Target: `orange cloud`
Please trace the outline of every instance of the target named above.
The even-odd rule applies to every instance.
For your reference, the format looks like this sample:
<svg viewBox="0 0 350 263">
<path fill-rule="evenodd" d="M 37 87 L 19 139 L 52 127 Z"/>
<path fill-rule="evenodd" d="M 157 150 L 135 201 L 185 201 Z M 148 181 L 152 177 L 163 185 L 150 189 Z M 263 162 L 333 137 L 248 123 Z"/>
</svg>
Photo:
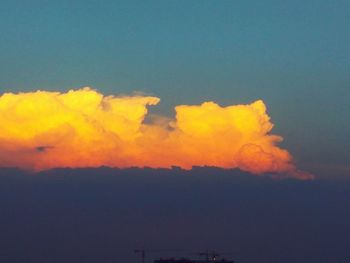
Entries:
<svg viewBox="0 0 350 263">
<path fill-rule="evenodd" d="M 175 119 L 169 119 L 163 116 L 152 116 L 151 123 L 143 123 L 147 113 L 147 106 L 157 104 L 160 99 L 152 96 L 105 96 L 89 87 L 65 93 L 42 91 L 14 94 L 6 93 L 0 97 L 0 167 L 13 166 L 28 169 L 42 170 L 57 167 L 91 167 L 106 166 L 117 167 L 146 166 L 155 168 L 177 166 L 188 169 L 194 166 L 213 166 L 225 168 L 236 168 L 256 174 L 269 173 L 283 174 L 304 179 L 310 179 L 312 175 L 297 170 L 288 151 L 281 149 L 276 145 L 283 139 L 279 136 L 269 134 L 273 126 L 267 113 L 265 104 L 260 100 L 247 105 L 237 105 L 222 107 L 212 101 L 193 106 L 183 105 L 175 107 L 176 113 Z"/>
</svg>

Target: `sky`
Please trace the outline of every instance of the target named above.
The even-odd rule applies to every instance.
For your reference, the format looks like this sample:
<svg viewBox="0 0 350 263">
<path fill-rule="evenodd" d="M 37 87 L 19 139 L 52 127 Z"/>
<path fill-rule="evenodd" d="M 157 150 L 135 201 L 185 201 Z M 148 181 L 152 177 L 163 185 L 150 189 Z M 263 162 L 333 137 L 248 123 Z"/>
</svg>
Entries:
<svg viewBox="0 0 350 263">
<path fill-rule="evenodd" d="M 34 168 L 35 173 L 0 167 L 0 219 L 1 235 L 0 262 L 73 262 L 84 257 L 84 262 L 119 262 L 135 257 L 129 263 L 139 262 L 132 252 L 135 247 L 167 249 L 184 248 L 192 251 L 210 248 L 226 251 L 238 249 L 237 262 L 349 262 L 347 238 L 350 234 L 348 209 L 350 169 L 350 103 L 350 33 L 350 2 L 345 0 L 313 0 L 261 1 L 257 0 L 99 1 L 82 0 L 66 1 L 33 1 L 2 0 L 0 8 L 0 93 L 24 93 L 0 98 L 0 166 L 15 166 L 19 168 Z M 254 169 L 256 163 L 243 160 L 239 153 L 230 164 L 230 149 L 238 149 L 242 144 L 225 135 L 240 128 L 239 124 L 216 130 L 214 120 L 243 111 L 254 124 L 246 143 L 259 141 L 268 153 L 263 166 Z M 57 136 L 66 131 L 61 125 L 52 133 L 40 133 L 52 119 L 67 120 L 49 110 L 54 108 L 67 115 L 74 124 L 88 129 L 89 138 L 101 139 L 77 148 L 74 136 Z M 110 139 L 105 132 L 114 131 L 112 116 L 108 112 L 117 102 L 132 103 L 138 111 L 117 111 L 119 140 Z M 80 166 L 150 166 L 155 169 L 122 170 L 109 168 L 45 170 L 59 164 L 63 167 L 75 164 L 75 155 Z M 187 169 L 192 165 L 238 168 L 242 171 L 198 167 L 193 170 L 157 169 L 173 165 Z M 211 123 L 213 137 L 198 135 L 196 125 Z M 279 180 L 250 174 L 285 173 L 289 179 Z M 45 144 L 57 140 L 72 151 L 56 152 L 57 145 Z M 125 149 L 116 163 L 110 159 L 119 147 Z M 130 143 L 130 138 L 141 130 L 143 135 L 138 143 Z M 91 113 L 90 102 L 100 101 L 96 115 Z M 87 98 L 86 102 L 66 110 L 76 99 Z M 22 97 L 15 112 L 8 102 Z M 134 161 L 128 150 L 146 155 Z M 182 142 L 197 145 L 183 153 Z M 79 158 L 86 152 L 92 153 L 82 163 Z M 207 120 L 202 111 L 218 117 Z M 88 126 L 100 121 L 98 130 Z M 90 159 L 97 152 L 102 160 Z M 21 140 L 33 134 L 34 141 Z M 209 146 L 204 149 L 198 145 L 205 141 Z M 161 140 L 164 135 L 172 140 Z"/>
<path fill-rule="evenodd" d="M 183 257 L 198 258 L 195 253 L 208 249 L 230 254 L 224 256 L 243 263 L 298 262 L 309 263 L 348 262 L 350 258 L 349 254 L 350 212 L 348 208 L 348 201 L 350 197 L 350 184 L 336 182 L 329 180 L 277 180 L 254 176 L 234 170 L 225 170 L 198 168 L 193 171 L 138 169 L 119 170 L 104 168 L 100 169 L 63 169 L 40 173 L 39 177 L 12 170 L 2 171 L 0 178 L 0 205 L 1 209 L 0 226 L 0 260 L 8 263 L 33 262 L 65 262 L 69 263 L 78 262 L 119 262 L 140 263 L 140 257 L 134 254 L 134 249 L 147 249 L 146 263 L 160 257 Z"/>
<path fill-rule="evenodd" d="M 22 92 L 39 90 L 64 91 L 89 86 L 105 94 L 131 94 L 136 91 L 161 98 L 160 104 L 150 110 L 170 116 L 174 116 L 174 106 L 182 104 L 199 104 L 205 101 L 214 101 L 221 105 L 244 104 L 260 99 L 265 102 L 275 127 L 273 131 L 285 138 L 282 145 L 290 151 L 301 168 L 326 176 L 331 172 L 345 177 L 349 172 L 349 138 L 350 126 L 348 121 L 349 75 L 349 37 L 347 26 L 350 22 L 348 1 L 223 1 L 219 3 L 212 1 L 96 1 L 3 1 L 0 11 L 1 21 L 0 64 L 0 92 Z"/>
</svg>

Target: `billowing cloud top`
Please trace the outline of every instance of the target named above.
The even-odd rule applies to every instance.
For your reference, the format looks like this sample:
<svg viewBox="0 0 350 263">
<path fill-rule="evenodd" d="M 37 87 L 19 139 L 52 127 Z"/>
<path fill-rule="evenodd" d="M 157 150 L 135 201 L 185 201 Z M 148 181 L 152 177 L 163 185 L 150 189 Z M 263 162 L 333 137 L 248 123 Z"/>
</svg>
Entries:
<svg viewBox="0 0 350 263">
<path fill-rule="evenodd" d="M 311 175 L 305 172 L 298 171 L 292 162 L 292 157 L 287 151 L 275 145 L 283 139 L 279 136 L 269 134 L 273 126 L 267 113 L 265 104 L 260 100 L 247 105 L 237 105 L 222 107 L 212 101 L 193 106 L 183 105 L 175 107 L 176 113 L 175 120 L 160 116 L 152 116 L 150 124 L 144 122 L 148 105 L 156 105 L 160 99 L 156 97 L 146 96 L 106 96 L 90 88 L 83 88 L 65 93 L 42 91 L 14 94 L 6 93 L 0 97 L 0 167 L 13 166 L 22 168 L 40 170 L 58 167 L 89 167 L 108 166 L 121 168 L 134 166 L 155 168 L 177 166 L 188 169 L 194 166 L 213 166 L 225 168 L 238 168 L 255 174 L 270 173 L 278 173 L 303 179 L 311 179 Z"/>
</svg>

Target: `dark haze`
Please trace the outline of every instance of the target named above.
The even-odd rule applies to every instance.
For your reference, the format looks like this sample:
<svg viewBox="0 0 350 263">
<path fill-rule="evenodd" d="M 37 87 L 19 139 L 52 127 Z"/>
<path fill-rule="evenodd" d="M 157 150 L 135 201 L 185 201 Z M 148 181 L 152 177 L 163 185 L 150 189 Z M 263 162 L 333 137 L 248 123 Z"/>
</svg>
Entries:
<svg viewBox="0 0 350 263">
<path fill-rule="evenodd" d="M 0 262 L 15 263 L 63 262 L 68 263 L 78 262 L 91 263 L 115 262 L 138 263 L 141 259 L 132 251 L 137 248 L 164 250 L 164 253 L 159 252 L 147 254 L 146 263 L 159 257 L 168 255 L 194 257 L 193 253 L 208 249 L 236 253 L 227 257 L 235 259 L 237 263 L 279 263 L 306 262 L 310 263 L 343 262 L 350 262 L 350 211 L 349 207 L 350 193 L 350 181 L 330 181 L 317 179 L 312 181 L 300 181 L 291 179 L 277 180 L 266 177 L 251 176 L 235 170 L 226 170 L 210 168 L 195 168 L 189 172 L 176 168 L 170 170 L 162 169 L 112 169 L 108 168 L 88 169 L 61 169 L 32 174 L 10 168 L 0 170 Z M 165 250 L 182 250 L 177 252 L 165 253 Z"/>
</svg>

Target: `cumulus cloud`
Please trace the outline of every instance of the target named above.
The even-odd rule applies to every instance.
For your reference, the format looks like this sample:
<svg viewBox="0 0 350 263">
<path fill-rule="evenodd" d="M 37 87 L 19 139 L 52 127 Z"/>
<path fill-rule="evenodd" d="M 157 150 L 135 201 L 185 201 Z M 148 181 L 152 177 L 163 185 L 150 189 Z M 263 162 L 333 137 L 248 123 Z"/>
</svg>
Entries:
<svg viewBox="0 0 350 263">
<path fill-rule="evenodd" d="M 297 170 L 289 152 L 276 146 L 283 139 L 279 136 L 270 134 L 273 125 L 270 121 L 264 102 L 259 100 L 247 105 L 235 105 L 223 107 L 213 102 L 205 102 L 200 105 L 180 105 L 175 107 L 176 115 L 175 120 L 162 116 L 152 115 L 149 122 L 144 122 L 148 106 L 158 104 L 160 98 L 138 94 L 131 96 L 106 96 L 90 88 L 83 88 L 65 93 L 41 91 L 14 94 L 6 93 L 0 97 L 0 167 L 13 166 L 28 169 L 42 170 L 57 167 L 91 167 L 106 166 L 123 168 L 132 166 L 156 168 L 178 166 L 188 170 L 194 166 L 212 166 L 226 168 L 236 168 L 256 174 L 271 173 L 282 174 L 303 179 L 311 179 L 312 175 Z"/>
</svg>

